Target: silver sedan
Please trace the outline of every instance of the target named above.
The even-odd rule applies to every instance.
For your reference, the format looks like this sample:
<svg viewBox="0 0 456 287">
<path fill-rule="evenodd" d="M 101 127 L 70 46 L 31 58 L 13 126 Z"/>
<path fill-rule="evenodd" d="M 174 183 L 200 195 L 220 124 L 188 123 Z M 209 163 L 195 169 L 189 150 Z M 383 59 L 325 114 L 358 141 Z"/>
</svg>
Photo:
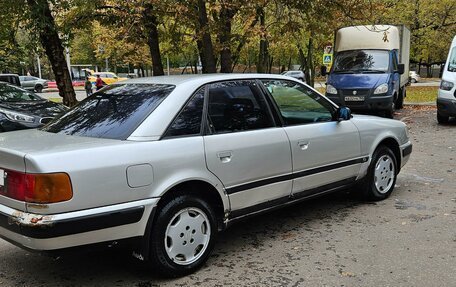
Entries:
<svg viewBox="0 0 456 287">
<path fill-rule="evenodd" d="M 405 124 L 399 121 L 370 116 L 352 116 L 349 109 L 337 106 L 322 95 L 294 78 L 276 75 L 213 74 L 213 75 L 159 77 L 129 80 L 102 89 L 41 129 L 0 134 L 0 237 L 29 250 L 54 252 L 69 248 L 94 244 L 128 241 L 133 244 L 133 255 L 167 276 L 181 276 L 194 271 L 206 261 L 212 250 L 218 233 L 237 220 L 320 195 L 348 188 L 366 200 L 381 200 L 387 198 L 394 189 L 397 174 L 409 159 L 412 149 Z"/>
</svg>

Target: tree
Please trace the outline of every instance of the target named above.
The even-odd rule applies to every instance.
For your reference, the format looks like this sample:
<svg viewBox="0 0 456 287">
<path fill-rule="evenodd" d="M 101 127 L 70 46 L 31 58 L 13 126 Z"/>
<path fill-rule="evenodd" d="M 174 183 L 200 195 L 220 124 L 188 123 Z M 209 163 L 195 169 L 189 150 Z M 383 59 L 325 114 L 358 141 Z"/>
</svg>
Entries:
<svg viewBox="0 0 456 287">
<path fill-rule="evenodd" d="M 29 9 L 29 18 L 36 32 L 38 32 L 40 41 L 51 64 L 56 80 L 59 91 L 59 95 L 63 98 L 63 103 L 68 106 L 74 106 L 77 102 L 68 67 L 64 54 L 64 50 L 53 15 L 52 15 L 49 3 L 45 0 L 27 0 L 27 4 Z"/>
</svg>

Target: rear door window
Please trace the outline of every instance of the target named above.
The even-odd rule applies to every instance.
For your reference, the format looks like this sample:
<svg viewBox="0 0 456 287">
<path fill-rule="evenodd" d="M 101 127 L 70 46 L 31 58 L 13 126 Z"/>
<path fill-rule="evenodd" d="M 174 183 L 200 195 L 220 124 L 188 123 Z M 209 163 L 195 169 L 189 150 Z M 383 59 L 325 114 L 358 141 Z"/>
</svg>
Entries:
<svg viewBox="0 0 456 287">
<path fill-rule="evenodd" d="M 122 85 L 114 85 L 96 93 L 92 96 L 82 101 L 75 107 L 60 117 L 55 119 L 41 129 L 53 133 L 102 138 L 117 139 L 126 140 L 131 134 L 142 122 L 174 89 L 174 85 L 152 84 L 124 84 Z"/>
</svg>

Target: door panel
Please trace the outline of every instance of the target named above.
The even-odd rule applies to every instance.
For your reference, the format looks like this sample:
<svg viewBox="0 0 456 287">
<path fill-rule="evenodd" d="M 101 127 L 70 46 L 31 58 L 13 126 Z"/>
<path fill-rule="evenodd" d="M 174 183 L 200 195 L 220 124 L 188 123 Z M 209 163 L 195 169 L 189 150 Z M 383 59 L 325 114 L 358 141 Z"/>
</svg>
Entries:
<svg viewBox="0 0 456 287">
<path fill-rule="evenodd" d="M 256 81 L 243 80 L 241 81 L 229 81 L 211 84 L 208 89 L 207 112 L 209 135 L 204 136 L 206 159 L 208 169 L 219 178 L 224 185 L 229 196 L 232 210 L 239 210 L 249 208 L 249 212 L 256 208 L 250 208 L 255 205 L 260 208 L 258 204 L 278 198 L 287 198 L 291 191 L 291 180 L 290 176 L 292 171 L 290 146 L 287 135 L 282 127 L 276 127 L 267 102 Z"/>
<path fill-rule="evenodd" d="M 307 190 L 313 190 L 313 192 L 319 192 L 318 188 L 356 176 L 361 164 L 360 153 L 360 142 L 359 133 L 355 125 L 350 121 L 334 121 L 335 107 L 319 94 L 306 86 L 295 82 L 283 80 L 262 80 L 263 85 L 274 100 L 285 125 L 285 130 L 289 138 L 292 153 L 293 173 L 293 193 L 301 192 Z"/>
<path fill-rule="evenodd" d="M 295 179 L 293 182 L 293 192 L 298 192 L 345 179 L 356 176 L 362 162 L 360 158 L 360 142 L 358 130 L 351 121 L 332 121 L 319 123 L 289 127 L 284 128 L 290 138 L 293 162 L 293 171 Z"/>
<path fill-rule="evenodd" d="M 289 177 L 282 177 L 292 173 L 290 148 L 287 136 L 282 128 L 271 128 L 267 129 L 225 134 L 204 136 L 206 156 L 207 168 L 218 177 L 224 185 L 230 198 L 232 210 L 243 208 L 276 198 L 288 196 L 291 190 L 291 181 Z"/>
</svg>

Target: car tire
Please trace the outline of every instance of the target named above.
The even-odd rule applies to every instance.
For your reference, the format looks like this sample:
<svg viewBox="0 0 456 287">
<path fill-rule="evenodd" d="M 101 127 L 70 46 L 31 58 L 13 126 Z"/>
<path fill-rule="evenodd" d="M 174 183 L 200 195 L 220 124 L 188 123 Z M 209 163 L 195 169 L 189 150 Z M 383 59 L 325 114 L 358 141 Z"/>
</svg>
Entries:
<svg viewBox="0 0 456 287">
<path fill-rule="evenodd" d="M 394 117 L 395 105 L 394 101 L 392 104 L 391 102 L 391 105 L 389 109 L 385 110 L 385 117 L 388 118 L 393 119 Z"/>
<path fill-rule="evenodd" d="M 355 187 L 357 193 L 363 200 L 372 201 L 379 201 L 388 198 L 394 189 L 398 172 L 397 161 L 396 157 L 390 148 L 382 145 L 377 148 L 374 153 L 367 174 Z"/>
<path fill-rule="evenodd" d="M 43 89 L 43 86 L 41 85 L 37 85 L 35 86 L 35 90 L 37 93 L 41 93 Z"/>
<path fill-rule="evenodd" d="M 437 112 L 437 113 L 437 120 L 439 124 L 445 124 L 449 122 L 449 116 L 444 116 L 438 113 L 440 112 Z"/>
<path fill-rule="evenodd" d="M 398 110 L 403 108 L 404 99 L 406 96 L 406 91 L 405 87 L 401 89 L 400 88 L 400 92 L 397 99 L 396 98 L 395 108 L 398 109 Z"/>
<path fill-rule="evenodd" d="M 198 197 L 187 194 L 183 194 L 175 197 L 164 203 L 157 212 L 156 218 L 153 225 L 149 240 L 150 248 L 150 260 L 152 269 L 161 276 L 170 277 L 180 277 L 192 273 L 201 267 L 209 257 L 214 245 L 218 231 L 216 217 L 214 212 L 207 202 Z"/>
</svg>

